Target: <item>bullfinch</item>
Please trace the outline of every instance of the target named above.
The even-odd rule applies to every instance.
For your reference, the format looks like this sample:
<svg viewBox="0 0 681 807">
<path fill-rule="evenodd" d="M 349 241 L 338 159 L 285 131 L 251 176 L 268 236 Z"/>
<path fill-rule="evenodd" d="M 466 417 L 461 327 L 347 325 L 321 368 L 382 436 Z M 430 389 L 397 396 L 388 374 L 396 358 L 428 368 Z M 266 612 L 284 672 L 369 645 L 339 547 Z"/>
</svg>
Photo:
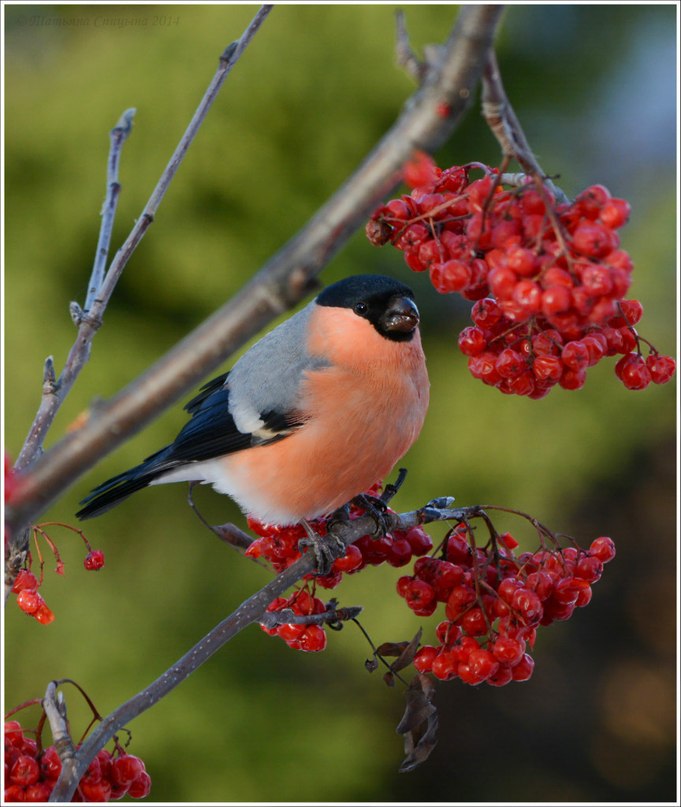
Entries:
<svg viewBox="0 0 681 807">
<path fill-rule="evenodd" d="M 327 287 L 316 298 L 257 342 L 236 362 L 232 370 L 207 383 L 185 407 L 191 417 L 173 443 L 147 458 L 144 462 L 99 485 L 81 503 L 80 520 L 99 515 L 148 485 L 185 481 L 211 484 L 217 492 L 231 496 L 245 512 L 264 523 L 290 525 L 330 514 L 385 477 L 415 441 L 423 425 L 429 401 L 429 382 L 419 332 L 419 315 L 412 290 L 394 279 L 379 275 L 355 275 Z"/>
</svg>

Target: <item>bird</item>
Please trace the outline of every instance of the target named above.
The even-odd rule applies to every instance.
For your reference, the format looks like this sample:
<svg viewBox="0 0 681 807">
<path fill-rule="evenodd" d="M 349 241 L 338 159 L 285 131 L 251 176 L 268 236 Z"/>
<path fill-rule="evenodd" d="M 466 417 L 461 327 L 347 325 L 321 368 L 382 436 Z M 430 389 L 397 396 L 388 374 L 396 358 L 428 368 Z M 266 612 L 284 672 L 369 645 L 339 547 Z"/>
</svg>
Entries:
<svg viewBox="0 0 681 807">
<path fill-rule="evenodd" d="M 420 317 L 412 289 L 394 278 L 376 274 L 352 275 L 324 288 L 310 303 L 265 335 L 244 353 L 231 370 L 206 383 L 184 407 L 191 417 L 172 443 L 134 467 L 100 484 L 79 504 L 84 505 L 76 514 L 81 520 L 100 515 L 145 487 L 178 481 L 211 484 L 216 492 L 230 496 L 245 514 L 265 524 L 294 525 L 332 514 L 385 477 L 414 443 L 423 427 L 429 401 L 429 382 L 419 329 Z"/>
</svg>

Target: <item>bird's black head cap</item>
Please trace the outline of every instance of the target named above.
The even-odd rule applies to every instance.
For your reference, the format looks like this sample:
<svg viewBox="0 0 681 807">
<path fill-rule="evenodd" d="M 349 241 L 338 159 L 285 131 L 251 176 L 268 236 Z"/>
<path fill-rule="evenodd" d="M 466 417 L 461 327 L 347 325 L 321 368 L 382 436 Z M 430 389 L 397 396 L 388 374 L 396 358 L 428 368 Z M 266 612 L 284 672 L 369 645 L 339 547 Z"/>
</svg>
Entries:
<svg viewBox="0 0 681 807">
<path fill-rule="evenodd" d="M 408 341 L 412 339 L 419 322 L 419 313 L 414 301 L 414 294 L 411 288 L 397 280 L 384 275 L 356 275 L 334 283 L 322 291 L 317 298 L 316 305 L 351 309 L 358 316 L 368 320 L 382 336 L 393 341 Z"/>
</svg>

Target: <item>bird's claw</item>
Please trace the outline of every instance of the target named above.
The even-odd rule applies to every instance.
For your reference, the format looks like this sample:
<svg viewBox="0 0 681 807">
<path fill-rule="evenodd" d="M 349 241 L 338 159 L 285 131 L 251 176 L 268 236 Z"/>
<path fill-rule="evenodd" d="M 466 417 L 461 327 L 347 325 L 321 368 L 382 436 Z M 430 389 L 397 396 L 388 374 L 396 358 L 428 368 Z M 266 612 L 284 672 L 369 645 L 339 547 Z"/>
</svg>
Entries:
<svg viewBox="0 0 681 807">
<path fill-rule="evenodd" d="M 389 532 L 390 526 L 386 515 L 388 508 L 387 504 L 380 498 L 364 493 L 353 498 L 352 503 L 364 509 L 367 515 L 373 518 L 376 524 L 376 527 L 371 537 L 377 539 L 384 536 Z"/>
<path fill-rule="evenodd" d="M 307 522 L 303 520 L 301 523 L 307 535 L 307 538 L 303 538 L 298 542 L 298 546 L 301 551 L 310 547 L 315 557 L 316 565 L 316 574 L 320 576 L 325 576 L 329 574 L 335 560 L 345 554 L 347 548 L 344 542 L 339 538 L 330 529 L 326 536 L 321 536 L 313 530 Z"/>
</svg>

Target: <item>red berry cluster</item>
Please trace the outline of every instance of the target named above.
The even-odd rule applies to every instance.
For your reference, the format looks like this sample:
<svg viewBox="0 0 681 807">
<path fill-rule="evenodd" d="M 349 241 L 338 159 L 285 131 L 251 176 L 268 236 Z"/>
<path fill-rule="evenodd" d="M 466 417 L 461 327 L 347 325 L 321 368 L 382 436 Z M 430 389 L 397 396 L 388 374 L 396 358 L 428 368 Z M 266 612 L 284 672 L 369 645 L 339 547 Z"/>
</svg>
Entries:
<svg viewBox="0 0 681 807">
<path fill-rule="evenodd" d="M 283 639 L 292 649 L 301 650 L 305 652 L 320 652 L 326 647 L 327 639 L 324 628 L 317 624 L 285 623 L 273 628 L 268 628 L 261 626 L 269 635 L 275 635 Z M 291 609 L 296 616 L 307 616 L 323 613 L 326 609 L 324 602 L 312 594 L 306 582 L 302 588 L 297 590 L 288 598 L 279 597 L 269 604 L 267 612 L 275 612 L 284 609 Z"/>
<path fill-rule="evenodd" d="M 54 745 L 41 750 L 36 740 L 26 736 L 19 721 L 9 720 L 4 723 L 5 748 L 4 752 L 5 768 L 5 779 L 4 802 L 44 802 L 48 800 L 61 771 L 62 764 Z M 139 757 L 126 753 L 117 743 L 113 753 L 105 749 L 99 751 L 83 776 L 73 797 L 72 802 L 101 802 L 120 799 L 127 795 L 139 799 L 149 795 L 151 788 L 151 779 L 145 768 L 144 763 Z"/>
<path fill-rule="evenodd" d="M 20 570 L 15 579 L 11 591 L 17 595 L 17 604 L 19 608 L 42 624 L 48 624 L 55 620 L 55 616 L 38 590 L 44 581 L 44 564 L 38 542 L 39 537 L 43 538 L 55 557 L 57 574 L 64 575 L 64 565 L 56 545 L 50 536 L 43 529 L 49 524 L 32 526 L 33 535 L 39 559 L 40 574 L 38 579 L 31 570 L 32 562 L 32 556 L 30 551 L 27 556 L 27 568 Z M 84 560 L 84 568 L 89 571 L 96 571 L 104 567 L 104 553 L 100 550 L 93 550 L 82 531 L 65 524 L 55 522 L 50 525 L 63 526 L 79 535 L 84 542 L 88 552 Z"/>
<path fill-rule="evenodd" d="M 48 624 L 55 620 L 55 615 L 47 605 L 41 594 L 37 591 L 43 580 L 39 581 L 31 571 L 27 570 L 21 570 L 18 574 L 15 580 L 11 591 L 17 595 L 17 604 L 21 610 L 33 617 L 42 624 Z"/>
<path fill-rule="evenodd" d="M 443 602 L 446 619 L 436 627 L 437 645 L 423 645 L 416 653 L 414 665 L 419 672 L 432 674 L 443 681 L 459 677 L 464 683 L 475 685 L 485 682 L 493 686 L 502 686 L 512 681 L 525 681 L 531 677 L 535 663 L 527 650 L 534 647 L 537 628 L 570 618 L 575 608 L 587 605 L 592 597 L 591 585 L 600 579 L 604 564 L 615 557 L 614 541 L 607 537 L 596 538 L 587 551 L 573 547 L 550 549 L 543 547 L 533 553 L 525 552 L 516 557 L 513 550 L 519 545 L 509 532 L 501 535 L 485 549 L 470 547 L 467 526 L 459 525 L 449 535 L 443 547 L 443 558 L 425 557 L 415 561 L 413 575 L 400 577 L 397 584 L 398 593 L 418 616 L 431 616 Z"/>
<path fill-rule="evenodd" d="M 326 589 L 335 588 L 341 581 L 344 574 L 353 574 L 368 566 L 376 566 L 386 563 L 394 567 L 406 566 L 414 556 L 419 557 L 430 551 L 433 546 L 431 538 L 423 528 L 417 526 L 405 531 L 396 531 L 377 539 L 364 535 L 348 547 L 344 556 L 335 560 L 329 573 L 324 576 L 308 576 L 308 580 L 314 579 L 315 584 Z M 304 528 L 299 525 L 281 527 L 277 525 L 262 524 L 249 516 L 248 525 L 260 537 L 252 542 L 245 554 L 253 558 L 263 558 L 269 561 L 278 573 L 301 557 L 299 542 L 307 536 Z M 298 592 L 288 599 L 279 598 L 270 605 L 270 610 L 292 608 L 297 615 L 320 613 L 319 607 L 324 610 L 323 602 L 315 598 L 308 600 L 309 592 L 299 602 L 296 598 L 302 593 Z M 325 645 L 325 638 L 322 646 L 306 647 L 297 645 L 299 630 L 305 629 L 305 624 L 266 630 L 271 635 L 279 635 L 293 648 L 307 650 L 322 650 Z M 319 519 L 309 523 L 316 533 L 323 536 L 327 531 L 327 519 Z M 365 511 L 360 507 L 352 505 L 350 518 L 363 515 Z M 312 624 L 312 635 L 318 637 L 323 628 Z M 367 494 L 374 497 L 381 489 L 375 485 Z"/>
<path fill-rule="evenodd" d="M 390 243 L 404 252 L 406 264 L 414 271 L 429 271 L 431 282 L 440 293 L 457 293 L 474 302 L 473 325 L 463 330 L 459 338 L 460 349 L 468 358 L 470 374 L 505 393 L 542 398 L 556 385 L 571 390 L 584 386 L 587 369 L 605 357 L 623 354 L 614 371 L 628 389 L 643 389 L 651 383 L 666 383 L 675 372 L 675 361 L 649 345 L 650 352 L 646 360 L 641 353 L 642 338 L 634 328 L 643 311 L 640 301 L 623 299 L 630 287 L 633 264 L 629 255 L 619 247 L 618 229 L 628 220 L 630 206 L 625 200 L 612 197 L 606 188 L 598 184 L 586 189 L 571 203 L 558 203 L 544 183 L 529 177 L 520 187 L 504 188 L 498 170 L 479 164 L 439 169 L 428 155 L 419 152 L 405 168 L 404 179 L 413 191 L 378 208 L 367 223 L 366 234 L 374 245 Z M 471 181 L 471 168 L 482 168 L 485 176 Z"/>
</svg>

